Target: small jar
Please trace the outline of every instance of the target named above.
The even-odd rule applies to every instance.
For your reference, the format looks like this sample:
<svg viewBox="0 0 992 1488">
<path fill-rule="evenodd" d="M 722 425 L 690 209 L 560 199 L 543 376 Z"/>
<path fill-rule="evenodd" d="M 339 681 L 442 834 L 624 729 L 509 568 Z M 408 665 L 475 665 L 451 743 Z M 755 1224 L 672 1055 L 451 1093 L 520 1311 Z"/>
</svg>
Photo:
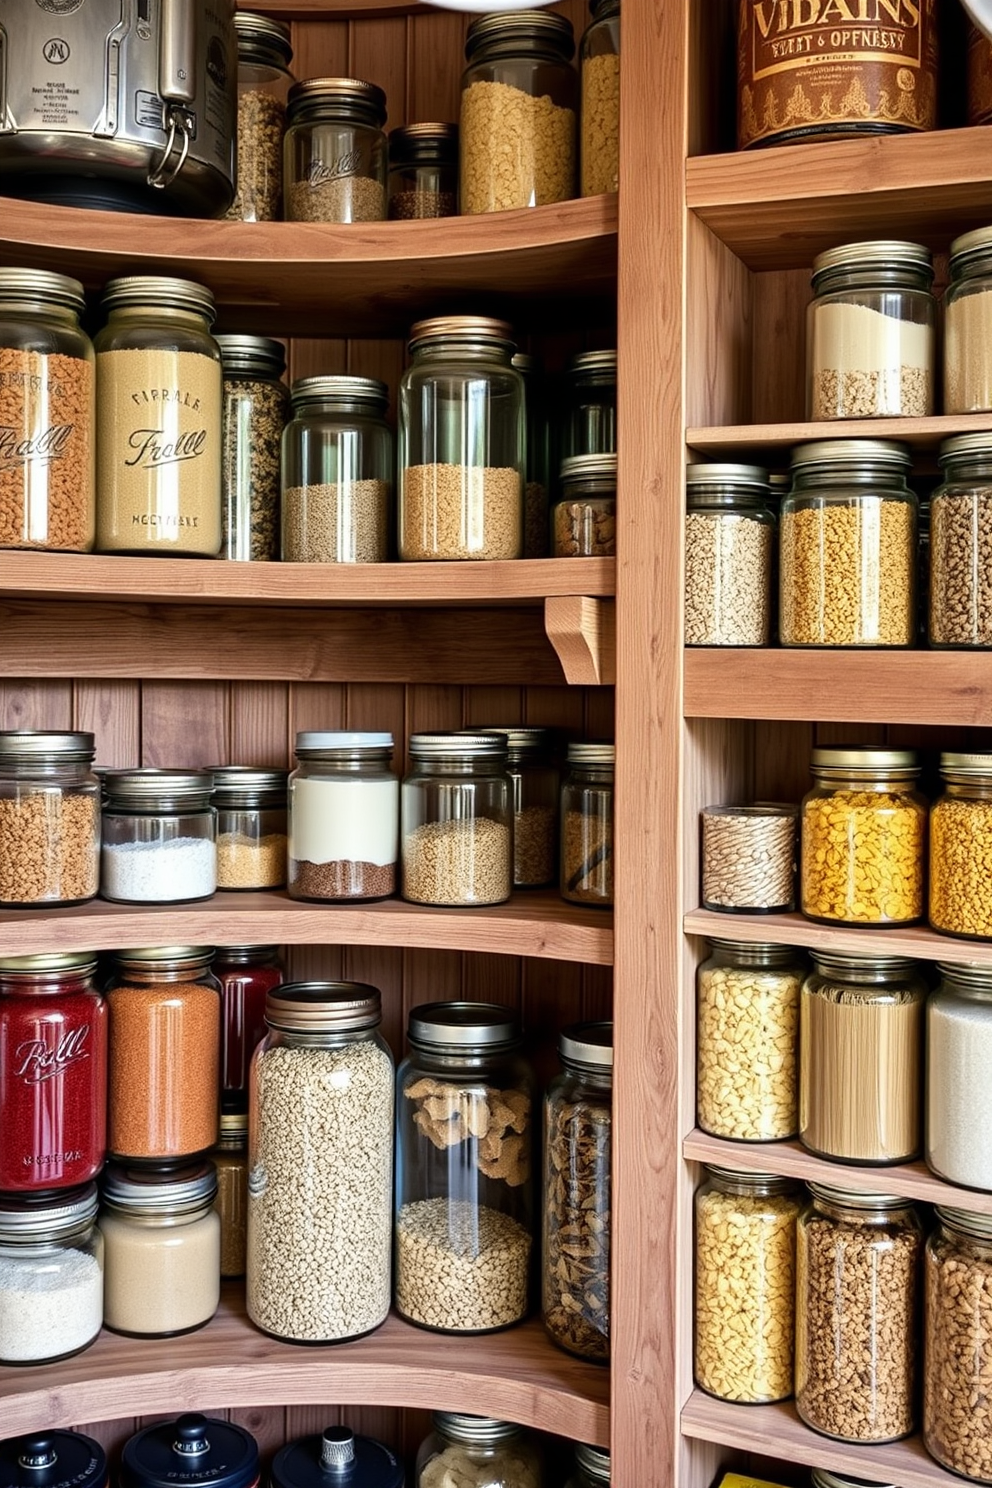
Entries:
<svg viewBox="0 0 992 1488">
<path fill-rule="evenodd" d="M 686 473 L 687 505 L 685 540 L 685 645 L 690 646 L 768 646 L 771 638 L 772 589 L 776 520 L 771 508 L 767 471 L 754 465 L 701 463 L 690 465 Z"/>
<path fill-rule="evenodd" d="M 285 370 L 285 352 L 281 342 L 262 336 L 217 335 L 223 366 L 222 442 L 222 558 L 240 561 L 273 561 L 279 559 L 280 527 L 280 458 L 282 433 L 289 416 L 289 393 L 281 378 Z"/>
<path fill-rule="evenodd" d="M 600 1488 L 611 1483 L 611 1463 L 609 1450 L 581 1443 L 574 1445 L 575 1473 L 569 1480 L 565 1488 Z"/>
<path fill-rule="evenodd" d="M 555 505 L 552 516 L 554 557 L 592 557 L 615 556 L 617 458 L 615 454 L 572 456 L 562 462 L 560 477 L 562 499 Z"/>
<path fill-rule="evenodd" d="M 209 333 L 216 314 L 212 294 L 204 286 L 180 279 L 141 276 L 116 279 L 107 284 L 101 303 L 109 321 L 95 339 L 99 436 L 97 450 L 97 550 L 106 553 L 200 557 L 214 557 L 220 552 L 222 537 L 221 463 L 222 371 L 220 348 Z"/>
<path fill-rule="evenodd" d="M 220 1222 L 220 1274 L 222 1278 L 242 1278 L 246 1268 L 248 1182 L 247 1134 L 248 1130 L 247 1095 L 225 1103 L 220 1120 L 220 1139 L 212 1154 L 217 1176 L 217 1194 L 215 1206 Z"/>
<path fill-rule="evenodd" d="M 829 1437 L 852 1442 L 886 1442 L 903 1438 L 914 1429 L 920 1269 L 923 1246 L 920 1218 L 910 1201 L 892 1196 L 851 1192 L 810 1183 L 811 1201 L 799 1218 L 797 1241 L 795 1396 L 798 1414 L 807 1425 Z"/>
<path fill-rule="evenodd" d="M 386 97 L 382 90 L 372 83 L 350 78 L 316 78 L 294 84 L 289 94 L 284 151 L 284 216 L 288 221 L 345 223 L 381 221 L 386 218 L 387 146 L 383 129 L 386 119 Z"/>
<path fill-rule="evenodd" d="M 408 560 L 516 559 L 523 553 L 523 498 L 525 471 L 525 419 L 523 378 L 511 364 L 515 349 L 511 328 L 505 322 L 477 316 L 450 316 L 421 321 L 412 327 L 409 345 L 411 361 L 401 380 L 399 396 L 399 557 Z"/>
<path fill-rule="evenodd" d="M 570 359 L 565 376 L 564 416 L 561 434 L 561 455 L 563 459 L 574 456 L 617 453 L 617 354 L 615 349 L 579 353 Z"/>
<path fill-rule="evenodd" d="M 335 563 L 381 563 L 390 557 L 394 465 L 393 438 L 386 421 L 388 387 L 377 379 L 344 375 L 311 377 L 297 380 L 292 387 L 292 418 L 284 431 L 282 445 L 282 560 L 288 562 Z"/>
<path fill-rule="evenodd" d="M 370 1437 L 358 1435 L 345 1426 L 329 1426 L 322 1433 L 289 1442 L 276 1453 L 270 1469 L 269 1488 L 327 1488 L 327 1484 L 343 1481 L 357 1488 L 404 1488 L 406 1478 L 404 1462 L 382 1443 Z"/>
<path fill-rule="evenodd" d="M 195 1483 L 198 1488 L 257 1488 L 260 1478 L 258 1443 L 248 1431 L 237 1425 L 191 1412 L 169 1421 L 160 1421 L 131 1437 L 124 1446 L 119 1473 L 119 1488 L 174 1488 L 175 1483 Z"/>
<path fill-rule="evenodd" d="M 568 747 L 569 772 L 562 785 L 561 802 L 560 892 L 563 898 L 571 902 L 609 907 L 613 902 L 613 797 L 615 746 L 607 743 L 571 743 Z"/>
<path fill-rule="evenodd" d="M 620 0 L 591 0 L 590 9 L 592 18 L 583 35 L 580 47 L 581 97 L 580 196 L 584 197 L 619 191 L 620 67 Z"/>
<path fill-rule="evenodd" d="M 125 903 L 176 903 L 208 898 L 217 890 L 216 812 L 211 803 L 214 776 L 205 770 L 179 771 L 145 768 L 107 773 L 104 778 L 105 799 L 101 859 L 101 897 Z"/>
<path fill-rule="evenodd" d="M 567 200 L 575 195 L 576 162 L 577 78 L 571 62 L 575 49 L 572 24 L 565 16 L 531 10 L 478 16 L 469 24 L 465 44 L 466 69 L 462 81 L 460 125 L 460 204 L 463 215 L 537 206 Z"/>
<path fill-rule="evenodd" d="M 504 735 L 416 733 L 409 740 L 411 770 L 402 782 L 400 835 L 403 867 L 402 897 L 414 903 L 444 906 L 477 906 L 501 903 L 509 898 L 513 887 L 513 786 L 509 775 L 507 741 Z"/>
<path fill-rule="evenodd" d="M 4 1195 L 0 1200 L 0 1363 L 16 1365 L 49 1363 L 78 1353 L 94 1342 L 103 1322 L 104 1280 L 104 1255 L 101 1235 L 95 1224 L 98 1203 L 95 1183 L 56 1196 L 23 1198 Z"/>
<path fill-rule="evenodd" d="M 289 779 L 289 892 L 292 898 L 325 901 L 386 898 L 397 890 L 400 784 L 391 767 L 394 745 L 393 734 L 372 732 L 307 732 L 296 735 L 297 767 Z"/>
<path fill-rule="evenodd" d="M 38 269 L 1 268 L 0 273 L 0 388 L 4 418 L 0 431 L 0 548 L 87 552 L 93 548 L 95 529 L 95 416 L 93 347 L 78 321 L 86 306 L 82 285 L 74 279 Z"/>
<path fill-rule="evenodd" d="M 491 1003 L 428 1003 L 412 1009 L 407 1030 L 411 1051 L 397 1072 L 396 1153 L 395 1305 L 402 1318 L 441 1333 L 486 1333 L 506 1328 L 521 1320 L 529 1310 L 533 1226 L 532 1159 L 534 1100 L 534 1074 L 520 1056 L 522 1037 L 519 1021 L 508 1009 Z"/>
<path fill-rule="evenodd" d="M 939 458 L 944 481 L 933 493 L 930 505 L 930 574 L 929 640 L 934 647 L 992 647 L 992 446 L 992 434 L 983 433 L 954 436 L 941 444 Z"/>
<path fill-rule="evenodd" d="M 793 487 L 781 505 L 779 638 L 784 646 L 857 647 L 906 647 L 913 643 L 915 632 L 916 497 L 905 482 L 911 461 L 907 447 L 887 441 L 839 439 L 800 445 L 792 453 Z"/>
<path fill-rule="evenodd" d="M 108 1488 L 109 1477 L 106 1453 L 101 1445 L 91 1437 L 69 1430 L 45 1431 L 0 1442 L 0 1488 L 30 1488 L 43 1472 L 46 1488 Z"/>
<path fill-rule="evenodd" d="M 937 1205 L 935 1212 L 939 1225 L 927 1242 L 925 1257 L 925 1356 L 923 1372 L 923 1439 L 928 1453 L 946 1468 L 978 1483 L 992 1483 L 992 1439 L 988 1424 L 988 1361 L 992 1347 L 992 1216 Z"/>
<path fill-rule="evenodd" d="M 213 949 L 202 947 L 160 947 L 117 952 L 106 995 L 110 1021 L 108 1146 L 112 1155 L 129 1161 L 163 1163 L 208 1152 L 218 1139 L 220 1043 L 220 986 L 209 970 Z"/>
<path fill-rule="evenodd" d="M 240 11 L 233 16 L 238 49 L 237 174 L 235 198 L 225 218 L 251 222 L 280 220 L 282 216 L 282 155 L 287 99 L 294 80 L 289 69 L 294 54 L 288 25 L 256 13 Z"/>
<path fill-rule="evenodd" d="M 799 1185 L 788 1179 L 705 1166 L 706 1179 L 696 1196 L 695 1352 L 693 1365 L 697 1385 L 722 1400 L 746 1403 L 769 1403 L 789 1398 L 793 1389 L 796 1223 L 800 1210 Z"/>
<path fill-rule="evenodd" d="M 432 1432 L 421 1445 L 417 1455 L 415 1471 L 415 1488 L 448 1488 L 449 1484 L 483 1485 L 487 1488 L 542 1488 L 543 1478 L 540 1454 L 524 1429 L 513 1423 L 473 1415 L 436 1411 L 432 1415 Z"/>
<path fill-rule="evenodd" d="M 389 135 L 389 219 L 394 220 L 433 219 L 458 215 L 458 126 L 451 123 L 415 123 L 391 131 Z"/>
<path fill-rule="evenodd" d="M 943 753 L 940 760 L 940 773 L 946 788 L 932 807 L 930 821 L 930 880 L 929 917 L 932 928 L 950 935 L 972 939 L 992 939 L 992 880 L 986 859 L 992 826 L 992 751 L 965 753 Z"/>
<path fill-rule="evenodd" d="M 755 806 L 713 805 L 705 807 L 701 814 L 702 836 L 702 899 L 704 909 L 732 913 L 765 913 L 788 912 L 794 908 L 796 853 L 797 808 L 790 804 L 769 803 Z"/>
<path fill-rule="evenodd" d="M 950 1183 L 992 1192 L 992 1126 L 987 1119 L 992 1051 L 992 968 L 979 965 L 940 963 L 941 985 L 928 999 L 926 1021 L 926 1161 L 931 1170 Z"/>
<path fill-rule="evenodd" d="M 875 241 L 843 245 L 819 254 L 813 264 L 812 287 L 814 297 L 807 310 L 807 414 L 813 420 L 883 417 L 923 417 L 935 414 L 936 306 L 931 290 L 934 270 L 930 250 L 909 242 Z"/>
<path fill-rule="evenodd" d="M 918 1155 L 922 1144 L 922 1096 L 926 984 L 915 962 L 907 959 L 812 951 L 814 969 L 803 985 L 800 1007 L 800 1062 L 799 1137 L 804 1146 L 819 1156 L 842 1162 L 872 1165 L 905 1163 Z"/>
<path fill-rule="evenodd" d="M 549 556 L 550 524 L 549 494 L 551 475 L 551 429 L 546 385 L 538 359 L 531 354 L 518 352 L 512 357 L 512 366 L 522 375 L 524 388 L 526 433 L 526 469 L 525 473 L 523 558 L 540 558 Z"/>
<path fill-rule="evenodd" d="M 558 1049 L 562 1070 L 546 1093 L 544 1107 L 544 1217 L 542 1259 L 542 1314 L 546 1329 L 556 1344 L 579 1357 L 605 1363 L 610 1357 L 610 1301 L 613 1029 L 611 1022 L 577 1023 L 559 1033 Z"/>
<path fill-rule="evenodd" d="M 235 766 L 215 766 L 208 771 L 213 777 L 212 803 L 216 813 L 217 888 L 225 890 L 254 890 L 278 888 L 286 883 L 287 866 L 287 772 L 282 770 Z"/>
<path fill-rule="evenodd" d="M 221 1087 L 224 1094 L 248 1091 L 250 1059 L 265 1033 L 264 1011 L 267 994 L 283 983 L 284 971 L 277 947 L 268 944 L 216 947 L 211 968 L 221 987 Z"/>
<path fill-rule="evenodd" d="M 553 760 L 553 731 L 547 728 L 514 726 L 502 728 L 481 728 L 467 731 L 471 733 L 501 734 L 507 741 L 507 771 L 513 786 L 514 888 L 543 887 L 557 882 L 558 815 L 560 783 L 559 772 Z"/>
<path fill-rule="evenodd" d="M 818 922 L 871 926 L 912 924 L 925 914 L 927 803 L 915 788 L 920 771 L 916 752 L 879 746 L 814 748 L 811 760 L 812 788 L 801 805 L 801 908 L 804 915 Z"/>
<path fill-rule="evenodd" d="M 949 263 L 949 284 L 944 297 L 944 414 L 992 411 L 992 340 L 988 334 L 992 321 L 992 228 L 979 228 L 957 238 L 951 243 Z"/>
<path fill-rule="evenodd" d="M 711 955 L 697 971 L 697 1121 L 703 1130 L 715 1136 L 744 1141 L 776 1141 L 794 1136 L 798 1128 L 798 1051 L 800 990 L 804 976 L 802 953 L 788 946 L 710 939 Z"/>
<path fill-rule="evenodd" d="M 9 907 L 80 904 L 95 897 L 99 881 L 101 814 L 98 781 L 91 768 L 95 752 L 93 733 L 38 730 L 0 730 L 0 904 Z"/>
</svg>

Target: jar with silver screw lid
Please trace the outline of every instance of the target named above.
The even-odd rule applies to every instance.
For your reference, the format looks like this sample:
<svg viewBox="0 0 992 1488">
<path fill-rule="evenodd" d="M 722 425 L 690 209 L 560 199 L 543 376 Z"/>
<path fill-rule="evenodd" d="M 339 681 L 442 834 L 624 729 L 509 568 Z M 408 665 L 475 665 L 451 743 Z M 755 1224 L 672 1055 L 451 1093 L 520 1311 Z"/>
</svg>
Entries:
<svg viewBox="0 0 992 1488">
<path fill-rule="evenodd" d="M 297 766 L 289 781 L 289 894 L 296 899 L 329 901 L 385 898 L 395 892 L 397 880 L 400 786 L 392 767 L 394 740 L 390 733 L 366 731 L 306 731 L 296 735 Z"/>
<path fill-rule="evenodd" d="M 475 906 L 502 903 L 510 897 L 513 885 L 513 787 L 507 771 L 508 749 L 505 735 L 480 733 L 420 734 L 410 736 L 411 769 L 402 783 L 400 833 L 403 869 L 403 897 L 414 903 L 457 906 Z"/>
<path fill-rule="evenodd" d="M 503 735 L 508 743 L 507 772 L 513 785 L 514 887 L 542 887 L 556 882 L 557 872 L 559 773 L 553 758 L 554 730 L 540 727 L 513 726 L 509 727 L 480 727 L 467 732 Z"/>
<path fill-rule="evenodd" d="M 617 462 L 616 454 L 571 456 L 562 462 L 560 473 L 561 499 L 555 504 L 552 515 L 554 555 L 562 557 L 603 557 L 615 555 Z"/>
<path fill-rule="evenodd" d="M 106 794 L 101 855 L 101 891 L 104 898 L 131 903 L 175 903 L 211 897 L 217 888 L 216 811 L 211 804 L 215 777 L 206 770 L 176 771 L 148 767 L 107 773 L 103 782 Z"/>
<path fill-rule="evenodd" d="M 571 358 L 565 374 L 565 404 L 560 453 L 562 460 L 571 456 L 616 453 L 617 448 L 617 354 L 615 348 L 579 353 Z"/>
<path fill-rule="evenodd" d="M 685 538 L 685 644 L 712 646 L 767 646 L 771 640 L 772 584 L 776 523 L 770 504 L 767 471 L 752 465 L 701 462 L 689 466 L 686 473 L 687 512 Z"/>
<path fill-rule="evenodd" d="M 208 771 L 213 777 L 212 802 L 216 815 L 217 888 L 227 890 L 253 890 L 278 888 L 286 882 L 287 840 L 287 771 L 243 766 L 212 766 Z"/>
<path fill-rule="evenodd" d="M 282 158 L 287 99 L 294 80 L 289 68 L 294 55 L 289 26 L 267 16 L 240 10 L 233 16 L 238 49 L 237 173 L 235 200 L 225 215 L 229 219 L 248 221 L 273 221 L 282 219 Z"/>
<path fill-rule="evenodd" d="M 942 983 L 928 998 L 926 1014 L 926 1161 L 931 1170 L 950 1183 L 992 1192 L 992 1126 L 984 1117 L 992 1084 L 992 968 L 976 964 L 938 963 Z"/>
<path fill-rule="evenodd" d="M 929 507 L 930 590 L 929 595 L 929 640 L 933 647 L 992 648 L 992 435 L 981 433 L 954 436 L 941 444 L 938 458 L 943 474 L 942 483 L 933 491 Z"/>
<path fill-rule="evenodd" d="M 432 1415 L 432 1432 L 422 1443 L 417 1455 L 415 1473 L 415 1488 L 447 1488 L 454 1483 L 470 1488 L 541 1488 L 544 1480 L 540 1452 L 528 1433 L 517 1424 L 463 1413 L 434 1411 Z"/>
<path fill-rule="evenodd" d="M 386 96 L 378 86 L 360 79 L 323 77 L 299 82 L 290 89 L 284 145 L 284 216 L 288 221 L 349 223 L 379 221 L 386 218 L 387 146 L 384 130 L 386 119 Z"/>
<path fill-rule="evenodd" d="M 0 1361 L 7 1364 L 43 1364 L 81 1352 L 97 1339 L 103 1320 L 104 1282 L 104 1251 L 102 1235 L 95 1227 L 98 1200 L 95 1183 L 54 1195 L 0 1197 Z"/>
<path fill-rule="evenodd" d="M 575 1475 L 568 1480 L 567 1488 L 601 1488 L 611 1482 L 611 1467 L 610 1454 L 607 1449 L 581 1443 L 574 1446 Z"/>
<path fill-rule="evenodd" d="M 949 265 L 950 282 L 944 296 L 944 410 L 945 414 L 979 412 L 992 410 L 992 228 L 984 227 L 966 233 L 951 242 Z"/>
<path fill-rule="evenodd" d="M 98 781 L 92 770 L 95 749 L 93 733 L 40 730 L 4 730 L 0 732 L 0 904 L 15 907 L 44 904 L 79 904 L 95 897 L 99 883 L 101 812 Z"/>
<path fill-rule="evenodd" d="M 263 336 L 217 335 L 223 366 L 222 441 L 223 512 L 221 557 L 238 561 L 273 561 L 279 558 L 280 522 L 280 460 L 282 433 L 289 415 L 289 392 L 281 380 L 285 367 L 285 352 L 281 342 Z"/>
<path fill-rule="evenodd" d="M 978 750 L 970 752 L 946 752 L 940 756 L 940 772 L 945 791 L 933 804 L 930 814 L 929 873 L 929 916 L 931 927 L 943 933 L 968 939 L 992 939 L 992 870 L 988 847 L 992 825 L 992 750 Z"/>
<path fill-rule="evenodd" d="M 596 743 L 571 743 L 568 747 L 569 772 L 562 785 L 561 806 L 560 892 L 563 898 L 573 902 L 607 907 L 613 904 L 613 800 L 615 749 L 614 744 Z"/>
<path fill-rule="evenodd" d="M 391 220 L 431 219 L 455 216 L 458 211 L 458 128 L 456 124 L 420 122 L 391 130 L 389 137 L 389 216 Z"/>
</svg>

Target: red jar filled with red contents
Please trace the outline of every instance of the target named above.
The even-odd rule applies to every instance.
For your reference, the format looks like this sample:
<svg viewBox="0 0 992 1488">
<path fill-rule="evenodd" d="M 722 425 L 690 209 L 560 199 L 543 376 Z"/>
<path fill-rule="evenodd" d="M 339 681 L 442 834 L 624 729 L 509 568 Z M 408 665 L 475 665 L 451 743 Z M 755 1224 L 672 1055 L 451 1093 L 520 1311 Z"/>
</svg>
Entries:
<svg viewBox="0 0 992 1488">
<path fill-rule="evenodd" d="M 106 1156 L 107 1084 L 107 1021 L 105 1003 L 94 984 L 96 957 L 91 953 L 53 953 L 0 960 L 0 1191 L 15 1193 L 62 1189 L 86 1183 L 99 1173 Z"/>
<path fill-rule="evenodd" d="M 252 1054 L 266 1032 L 264 1013 L 266 994 L 284 982 L 284 971 L 276 946 L 250 945 L 216 948 L 212 970 L 222 987 L 222 1021 L 221 1066 L 223 1091 L 246 1091 Z"/>
</svg>

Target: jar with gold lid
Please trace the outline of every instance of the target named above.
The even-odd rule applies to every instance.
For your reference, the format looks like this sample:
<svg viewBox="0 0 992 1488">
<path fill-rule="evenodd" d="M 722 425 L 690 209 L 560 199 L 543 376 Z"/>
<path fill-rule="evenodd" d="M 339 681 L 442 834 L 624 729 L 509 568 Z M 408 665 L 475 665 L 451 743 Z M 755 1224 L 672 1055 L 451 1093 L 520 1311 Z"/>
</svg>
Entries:
<svg viewBox="0 0 992 1488">
<path fill-rule="evenodd" d="M 284 152 L 284 216 L 288 221 L 348 223 L 378 221 L 386 218 L 387 148 L 384 126 L 386 119 L 386 98 L 382 89 L 369 82 L 351 78 L 316 78 L 296 83 L 289 93 Z"/>
</svg>

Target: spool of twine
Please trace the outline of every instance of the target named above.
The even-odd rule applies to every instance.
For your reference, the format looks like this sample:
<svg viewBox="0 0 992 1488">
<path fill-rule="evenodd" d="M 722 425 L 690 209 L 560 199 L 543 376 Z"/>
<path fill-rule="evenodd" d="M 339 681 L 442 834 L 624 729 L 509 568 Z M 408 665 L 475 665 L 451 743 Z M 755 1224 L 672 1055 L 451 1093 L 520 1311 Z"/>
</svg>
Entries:
<svg viewBox="0 0 992 1488">
<path fill-rule="evenodd" d="M 702 895 L 704 907 L 711 910 L 763 912 L 783 911 L 794 908 L 798 807 L 769 805 L 748 807 L 717 805 L 704 808 L 702 815 Z"/>
</svg>

